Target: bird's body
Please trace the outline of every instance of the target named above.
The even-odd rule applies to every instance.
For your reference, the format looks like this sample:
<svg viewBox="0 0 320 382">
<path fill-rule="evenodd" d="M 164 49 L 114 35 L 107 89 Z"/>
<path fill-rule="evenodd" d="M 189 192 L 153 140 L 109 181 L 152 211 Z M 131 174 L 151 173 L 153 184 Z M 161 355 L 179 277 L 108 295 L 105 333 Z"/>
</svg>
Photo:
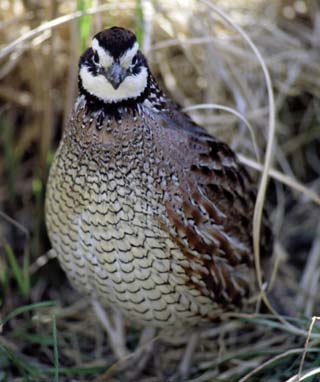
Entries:
<svg viewBox="0 0 320 382">
<path fill-rule="evenodd" d="M 50 240 L 66 273 L 76 288 L 98 300 L 104 305 L 116 307 L 129 318 L 145 326 L 165 327 L 170 326 L 193 325 L 217 319 L 225 312 L 247 308 L 247 301 L 257 291 L 252 248 L 252 221 L 255 198 L 252 182 L 229 147 L 211 136 L 202 128 L 192 122 L 177 105 L 163 94 L 153 78 L 141 53 L 132 48 L 134 41 L 130 46 L 137 58 L 143 69 L 136 69 L 135 80 L 141 75 L 141 91 L 135 90 L 133 99 L 116 99 L 118 82 L 124 81 L 117 67 L 105 75 L 110 82 L 117 78 L 110 103 L 94 94 L 95 82 L 87 76 L 91 73 L 96 81 L 97 75 L 87 62 L 89 53 L 85 53 L 80 64 L 80 93 L 70 121 L 66 127 L 49 176 L 46 201 L 46 218 Z M 263 227 L 262 234 L 264 242 L 268 230 Z M 102 52 L 98 41 L 95 52 Z M 144 68 L 147 68 L 147 78 L 144 78 Z M 99 95 L 104 87 L 99 85 Z M 125 65 L 117 59 L 117 65 Z"/>
</svg>

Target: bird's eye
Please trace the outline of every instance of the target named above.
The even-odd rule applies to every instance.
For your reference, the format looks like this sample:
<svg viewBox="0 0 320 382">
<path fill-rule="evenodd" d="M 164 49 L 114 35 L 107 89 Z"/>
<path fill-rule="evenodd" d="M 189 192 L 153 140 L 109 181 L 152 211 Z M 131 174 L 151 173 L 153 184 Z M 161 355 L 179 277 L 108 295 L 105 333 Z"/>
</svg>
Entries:
<svg viewBox="0 0 320 382">
<path fill-rule="evenodd" d="M 138 59 L 137 55 L 135 55 L 132 60 L 132 65 L 135 65 L 137 63 Z"/>
<path fill-rule="evenodd" d="M 99 56 L 97 52 L 96 51 L 94 53 L 93 60 L 97 65 L 99 62 Z"/>
</svg>

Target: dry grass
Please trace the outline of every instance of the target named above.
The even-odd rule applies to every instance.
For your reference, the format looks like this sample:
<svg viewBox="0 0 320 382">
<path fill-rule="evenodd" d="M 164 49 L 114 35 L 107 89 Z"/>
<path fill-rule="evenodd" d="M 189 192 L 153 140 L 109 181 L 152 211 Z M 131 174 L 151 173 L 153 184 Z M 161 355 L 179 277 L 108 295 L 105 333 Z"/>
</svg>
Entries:
<svg viewBox="0 0 320 382">
<path fill-rule="evenodd" d="M 38 2 L 27 0 L 4 1 L 0 2 L 0 178 L 0 303 L 2 323 L 0 327 L 0 381 L 62 381 L 125 380 L 112 355 L 105 336 L 87 302 L 70 287 L 56 260 L 52 258 L 44 224 L 43 205 L 47 173 L 65 121 L 68 117 L 76 93 L 78 56 L 92 34 L 105 27 L 118 24 L 135 30 L 156 76 L 169 95 L 186 107 L 191 116 L 211 132 L 229 143 L 239 154 L 240 159 L 262 180 L 256 208 L 255 241 L 257 250 L 259 239 L 259 214 L 265 198 L 270 212 L 276 238 L 274 262 L 277 266 L 274 289 L 280 302 L 274 309 L 298 313 L 296 318 L 271 315 L 237 316 L 221 325 L 203 330 L 189 382 L 220 381 L 237 382 L 318 381 L 320 373 L 319 326 L 315 316 L 319 315 L 320 243 L 320 56 L 319 52 L 320 8 L 317 1 L 215 1 L 215 5 L 245 31 L 260 52 L 272 80 L 268 96 L 266 80 L 256 55 L 238 31 L 227 23 L 212 9 L 213 3 L 206 0 L 194 1 L 128 1 L 124 2 L 91 0 Z M 147 370 L 141 381 L 161 381 L 167 373 L 173 372 L 182 354 L 188 336 L 179 334 L 174 340 L 161 335 L 157 345 L 157 362 Z M 134 348 L 138 340 L 139 330 L 128 325 L 127 338 L 129 346 Z M 274 92 L 275 114 L 269 107 L 272 102 L 270 90 Z M 271 180 L 266 194 L 267 174 Z M 272 120 L 276 116 L 275 133 Z"/>
</svg>

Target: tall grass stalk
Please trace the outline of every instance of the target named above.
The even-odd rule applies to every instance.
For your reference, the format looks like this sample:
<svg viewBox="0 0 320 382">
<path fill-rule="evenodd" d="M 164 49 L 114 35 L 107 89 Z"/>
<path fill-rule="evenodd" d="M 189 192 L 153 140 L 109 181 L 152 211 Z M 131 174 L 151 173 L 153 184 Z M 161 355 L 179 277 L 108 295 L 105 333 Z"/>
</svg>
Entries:
<svg viewBox="0 0 320 382">
<path fill-rule="evenodd" d="M 80 34 L 81 52 L 83 52 L 86 48 L 88 46 L 88 42 L 90 34 L 92 22 L 92 16 L 88 15 L 85 15 L 79 19 L 78 22 Z M 93 0 L 77 0 L 77 11 L 84 12 L 85 12 L 93 6 Z"/>
</svg>

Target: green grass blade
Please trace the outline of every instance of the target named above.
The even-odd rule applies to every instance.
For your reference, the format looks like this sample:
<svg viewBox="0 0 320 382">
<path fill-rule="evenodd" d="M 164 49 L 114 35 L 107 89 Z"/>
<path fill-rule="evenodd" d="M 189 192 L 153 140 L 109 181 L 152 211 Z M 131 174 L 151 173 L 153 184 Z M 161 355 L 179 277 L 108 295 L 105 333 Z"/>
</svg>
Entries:
<svg viewBox="0 0 320 382">
<path fill-rule="evenodd" d="M 135 32 L 138 43 L 141 48 L 143 46 L 144 32 L 144 16 L 142 4 L 142 0 L 136 0 L 136 4 L 135 15 L 136 21 Z"/>
<path fill-rule="evenodd" d="M 6 347 L 0 345 L 0 355 L 3 359 L 7 359 L 8 364 L 14 365 L 14 366 L 24 378 L 23 381 L 32 381 L 35 379 L 30 379 L 30 377 L 37 378 L 37 381 L 43 380 L 43 375 L 40 371 L 37 366 L 33 364 L 25 357 L 11 350 Z"/>
<path fill-rule="evenodd" d="M 18 339 L 19 341 L 23 341 L 26 343 L 37 345 L 48 346 L 53 346 L 54 344 L 53 340 L 52 335 L 36 334 L 29 333 L 25 331 L 25 328 L 18 329 L 14 330 L 11 333 L 11 338 Z"/>
<path fill-rule="evenodd" d="M 32 188 L 35 199 L 35 214 L 34 231 L 32 243 L 32 250 L 34 254 L 38 257 L 42 254 L 41 239 L 41 230 L 43 226 L 43 210 L 44 188 L 42 179 L 37 175 L 32 182 Z"/>
<path fill-rule="evenodd" d="M 53 335 L 54 353 L 54 371 L 55 369 L 54 376 L 54 382 L 59 382 L 59 365 L 58 346 L 57 330 L 56 325 L 56 318 L 54 314 L 53 316 L 52 326 L 53 328 Z"/>
<path fill-rule="evenodd" d="M 6 244 L 4 247 L 4 252 L 7 257 L 9 265 L 12 270 L 14 276 L 18 285 L 20 293 L 25 298 L 29 296 L 30 289 L 29 272 L 29 257 L 27 251 L 25 255 L 23 267 L 20 266 L 16 257 L 10 245 Z"/>
<path fill-rule="evenodd" d="M 32 311 L 38 309 L 53 307 L 57 305 L 56 301 L 45 301 L 39 303 L 31 304 L 20 307 L 14 310 L 1 320 L 0 321 L 0 326 L 2 326 L 14 317 L 21 314 Z"/>
<path fill-rule="evenodd" d="M 16 158 L 14 154 L 13 129 L 8 119 L 3 115 L 1 115 L 0 122 L 0 140 L 3 148 L 4 156 L 4 163 L 7 175 L 8 184 L 7 184 L 11 201 L 14 202 L 16 193 L 16 185 L 17 167 Z"/>
<path fill-rule="evenodd" d="M 79 25 L 81 42 L 81 51 L 85 50 L 88 44 L 88 41 L 91 29 L 92 20 L 92 16 L 86 15 L 82 17 L 81 17 L 79 21 Z M 85 11 L 93 6 L 93 0 L 77 0 L 77 10 L 80 11 Z"/>
</svg>

